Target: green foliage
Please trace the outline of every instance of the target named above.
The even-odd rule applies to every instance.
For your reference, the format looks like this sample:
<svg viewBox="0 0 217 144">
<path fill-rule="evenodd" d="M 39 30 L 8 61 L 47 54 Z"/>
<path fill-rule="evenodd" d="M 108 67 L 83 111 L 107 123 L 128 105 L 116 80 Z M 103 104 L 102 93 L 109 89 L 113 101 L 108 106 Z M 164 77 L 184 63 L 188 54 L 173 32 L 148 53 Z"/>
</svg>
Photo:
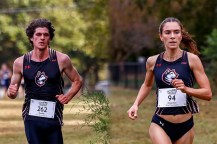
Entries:
<svg viewBox="0 0 217 144">
<path fill-rule="evenodd" d="M 207 61 L 206 65 L 207 63 L 206 69 L 210 77 L 212 89 L 215 94 L 217 91 L 216 92 L 217 82 L 217 76 L 216 78 L 217 72 L 217 66 L 216 68 L 217 62 L 217 29 L 213 29 L 212 33 L 211 34 L 207 36 L 206 41 L 207 46 L 205 47 L 203 47 L 203 49 L 202 53 L 205 57 L 206 62 Z"/>
<path fill-rule="evenodd" d="M 107 0 L 85 0 L 83 1 L 61 0 L 61 2 L 58 0 L 10 0 L 6 1 L 0 1 L 0 40 L 1 44 L 0 48 L 0 52 L 1 56 L 0 61 L 9 61 L 12 63 L 16 57 L 20 56 L 28 51 L 33 50 L 25 34 L 25 29 L 28 24 L 35 18 L 46 18 L 50 20 L 53 24 L 56 30 L 54 40 L 50 43 L 51 47 L 55 49 L 68 54 L 72 51 L 79 54 L 79 52 L 83 54 L 82 59 L 77 56 L 73 57 L 73 63 L 82 75 L 87 75 L 87 73 L 92 73 L 91 69 L 100 69 L 103 65 L 102 59 L 104 60 L 108 57 L 107 52 L 108 30 L 107 4 Z M 91 57 L 91 61 L 87 64 L 89 65 L 84 64 Z"/>
<path fill-rule="evenodd" d="M 53 24 L 55 27 L 55 37 L 52 43 L 51 42 L 51 47 L 53 47 L 58 50 L 64 52 L 68 53 L 70 50 L 81 49 L 84 44 L 85 41 L 83 31 L 85 31 L 85 28 L 84 21 L 81 19 L 80 14 L 73 10 L 69 9 L 63 10 L 65 9 L 61 9 L 61 11 L 58 9 L 52 9 L 49 14 L 47 12 L 43 12 L 41 13 L 41 17 L 45 17 L 53 22 Z"/>
<path fill-rule="evenodd" d="M 90 55 L 99 59 L 105 59 L 108 57 L 107 53 L 108 35 L 109 34 L 108 19 L 107 8 L 108 0 L 87 0 L 81 1 L 75 0 L 75 3 L 78 8 L 78 12 L 81 14 L 83 20 L 85 21 L 86 31 L 82 31 L 84 32 L 85 39 L 85 43 L 83 49 L 85 50 L 86 54 Z"/>
<path fill-rule="evenodd" d="M 92 91 L 86 90 L 82 95 L 82 97 L 81 102 L 85 104 L 83 108 L 83 111 L 90 111 L 91 113 L 87 115 L 87 117 L 85 121 L 85 123 L 93 129 L 96 135 L 96 139 L 90 141 L 91 144 L 97 144 L 95 143 L 105 144 L 109 144 L 110 142 L 109 130 L 110 118 L 110 112 L 109 101 L 108 99 L 102 92 L 98 91 Z"/>
<path fill-rule="evenodd" d="M 0 61 L 6 61 L 10 60 L 11 55 L 12 56 L 16 57 L 20 55 L 20 52 L 22 52 L 26 46 L 26 42 L 28 42 L 24 40 L 25 38 L 24 32 L 21 28 L 16 26 L 14 23 L 14 22 L 13 18 L 9 17 L 5 15 L 0 15 L 0 34 L 1 32 L 0 39 L 0 44 L 1 42 L 0 49 L 0 55 L 1 53 Z M 23 46 L 22 47 L 18 48 L 19 46 Z M 19 25 L 18 22 L 17 24 Z"/>
<path fill-rule="evenodd" d="M 202 53 L 206 56 L 209 61 L 217 61 L 217 29 L 213 29 L 212 33 L 206 37 L 206 41 L 207 45 L 206 47 L 203 47 L 203 49 Z"/>
</svg>

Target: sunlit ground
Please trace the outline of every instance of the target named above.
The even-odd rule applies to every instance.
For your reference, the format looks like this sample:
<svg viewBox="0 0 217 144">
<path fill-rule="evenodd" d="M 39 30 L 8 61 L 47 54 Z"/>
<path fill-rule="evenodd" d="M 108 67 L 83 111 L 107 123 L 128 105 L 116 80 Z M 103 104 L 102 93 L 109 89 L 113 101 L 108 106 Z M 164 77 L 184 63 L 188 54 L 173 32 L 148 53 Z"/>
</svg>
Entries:
<svg viewBox="0 0 217 144">
<path fill-rule="evenodd" d="M 116 87 L 116 88 L 112 87 L 110 98 L 111 108 L 111 144 L 151 144 L 148 132 L 149 125 L 155 109 L 155 96 L 154 92 L 148 96 L 146 100 L 142 103 L 139 109 L 139 112 L 137 120 L 131 120 L 128 118 L 127 111 L 133 103 L 136 97 L 138 91 L 136 90 L 125 89 Z M 217 119 L 217 115 L 216 111 L 217 107 L 217 101 L 215 95 L 210 102 L 199 100 L 197 100 L 200 107 L 200 113 L 195 115 L 194 114 L 195 128 L 195 135 L 194 144 L 217 144 L 217 125 L 216 123 Z"/>
<path fill-rule="evenodd" d="M 138 119 L 134 121 L 130 120 L 127 115 L 127 111 L 135 99 L 138 91 L 137 90 L 118 88 L 120 87 L 112 87 L 110 91 L 109 97 L 111 109 L 111 123 L 110 128 L 111 144 L 151 144 L 148 133 L 148 129 L 150 124 L 151 118 L 154 112 L 155 106 L 155 97 L 153 92 L 148 97 L 141 105 L 139 111 Z M 12 100 L 4 98 L 0 100 L 0 144 L 27 144 L 24 132 L 23 123 L 21 116 L 22 105 L 24 98 Z M 91 128 L 84 125 L 84 120 L 89 111 L 80 111 L 83 107 L 82 103 L 78 103 L 78 98 L 74 98 L 68 105 L 65 105 L 64 114 L 64 123 L 63 130 L 64 140 L 65 144 L 89 144 L 90 140 L 94 139 L 95 134 Z M 217 127 L 216 123 L 217 119 L 216 109 L 217 101 L 215 97 L 210 102 L 199 100 L 198 101 L 200 108 L 200 113 L 195 115 L 194 114 L 195 128 L 195 137 L 194 144 L 217 144 L 217 135 L 216 131 Z"/>
<path fill-rule="evenodd" d="M 24 100 L 23 98 L 19 99 L 10 100 L 9 98 L 2 98 L 4 99 L 0 99 L 0 144 L 27 144 L 25 136 L 24 129 L 23 121 L 21 116 L 22 106 Z M 83 106 L 80 102 L 79 104 L 77 98 L 74 99 L 74 100 L 67 105 L 65 105 L 64 114 L 64 121 L 63 132 L 64 140 L 65 144 L 73 144 L 71 143 L 82 144 L 89 143 L 89 141 L 93 139 L 94 135 L 92 131 L 89 127 L 85 125 L 85 120 L 84 122 L 85 117 L 90 111 L 83 110 Z"/>
</svg>

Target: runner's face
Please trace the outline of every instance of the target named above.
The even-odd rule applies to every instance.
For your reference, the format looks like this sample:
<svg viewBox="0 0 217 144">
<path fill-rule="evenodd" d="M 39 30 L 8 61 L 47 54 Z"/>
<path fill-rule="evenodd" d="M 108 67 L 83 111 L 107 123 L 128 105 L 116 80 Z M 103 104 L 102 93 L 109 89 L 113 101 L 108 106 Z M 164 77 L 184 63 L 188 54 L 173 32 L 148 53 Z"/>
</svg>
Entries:
<svg viewBox="0 0 217 144">
<path fill-rule="evenodd" d="M 31 41 L 33 42 L 34 49 L 35 48 L 42 50 L 48 47 L 50 39 L 50 37 L 48 29 L 45 27 L 39 27 L 35 29 L 35 34 L 34 32 L 32 39 L 31 37 Z"/>
<path fill-rule="evenodd" d="M 177 22 L 168 22 L 163 26 L 162 33 L 161 35 L 160 33 L 160 38 L 162 42 L 163 42 L 166 49 L 172 49 L 179 48 L 179 45 L 182 39 L 182 37 L 181 28 Z"/>
</svg>

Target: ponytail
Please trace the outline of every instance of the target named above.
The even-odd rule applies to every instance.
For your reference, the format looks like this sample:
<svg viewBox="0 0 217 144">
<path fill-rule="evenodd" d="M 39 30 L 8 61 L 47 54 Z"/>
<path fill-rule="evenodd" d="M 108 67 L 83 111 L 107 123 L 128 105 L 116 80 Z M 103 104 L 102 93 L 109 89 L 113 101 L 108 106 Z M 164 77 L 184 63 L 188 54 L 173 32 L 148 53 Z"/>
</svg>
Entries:
<svg viewBox="0 0 217 144">
<path fill-rule="evenodd" d="M 196 42 L 194 41 L 188 32 L 184 31 L 184 29 L 182 24 L 177 18 L 171 17 L 169 17 L 167 18 L 161 22 L 160 26 L 159 27 L 159 33 L 162 34 L 163 28 L 165 24 L 165 23 L 170 22 L 177 22 L 179 25 L 181 29 L 182 33 L 182 38 L 181 43 L 183 46 L 188 48 L 190 50 L 188 51 L 197 55 L 199 55 L 200 51 L 199 53 Z"/>
<path fill-rule="evenodd" d="M 181 42 L 184 46 L 185 47 L 186 47 L 190 50 L 188 51 L 197 55 L 201 54 L 200 53 L 198 50 L 196 42 L 193 40 L 189 33 L 183 30 L 182 31 L 182 38 Z"/>
</svg>

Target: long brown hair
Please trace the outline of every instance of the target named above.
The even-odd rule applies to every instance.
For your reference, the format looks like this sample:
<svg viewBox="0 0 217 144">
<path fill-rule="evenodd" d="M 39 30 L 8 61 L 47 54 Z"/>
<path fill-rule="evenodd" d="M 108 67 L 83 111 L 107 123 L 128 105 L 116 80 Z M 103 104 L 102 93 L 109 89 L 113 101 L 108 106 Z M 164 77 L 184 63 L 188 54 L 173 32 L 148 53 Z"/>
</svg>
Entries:
<svg viewBox="0 0 217 144">
<path fill-rule="evenodd" d="M 190 50 L 188 51 L 197 55 L 200 53 L 198 50 L 196 42 L 194 41 L 189 33 L 185 31 L 181 22 L 176 18 L 172 17 L 167 17 L 169 18 L 164 19 L 161 23 L 159 27 L 159 33 L 162 35 L 163 28 L 165 24 L 165 23 L 170 22 L 177 22 L 179 25 L 181 29 L 182 34 L 182 38 L 181 43 L 183 46 L 188 48 Z"/>
</svg>

